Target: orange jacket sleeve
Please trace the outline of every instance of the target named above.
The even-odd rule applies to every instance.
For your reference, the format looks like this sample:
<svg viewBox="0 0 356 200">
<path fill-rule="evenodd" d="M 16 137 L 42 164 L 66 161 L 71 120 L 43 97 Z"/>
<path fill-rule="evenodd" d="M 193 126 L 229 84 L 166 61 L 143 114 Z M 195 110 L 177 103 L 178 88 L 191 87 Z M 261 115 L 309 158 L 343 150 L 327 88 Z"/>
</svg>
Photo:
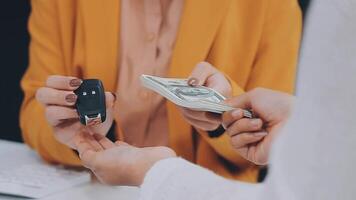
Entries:
<svg viewBox="0 0 356 200">
<path fill-rule="evenodd" d="M 297 1 L 293 0 L 270 0 L 269 3 L 263 31 L 255 61 L 247 83 L 245 89 L 237 85 L 233 75 L 231 74 L 226 75 L 231 82 L 234 96 L 238 96 L 244 92 L 257 87 L 263 87 L 290 93 L 294 93 L 294 88 L 296 72 L 302 25 L 302 21 L 301 12 Z M 202 137 L 212 146 L 216 152 L 231 162 L 241 167 L 248 165 L 247 161 L 238 156 L 230 144 L 229 137 L 225 134 L 217 138 L 210 138 L 206 132 L 202 131 L 198 131 Z"/>
<path fill-rule="evenodd" d="M 36 101 L 35 96 L 36 90 L 44 84 L 47 77 L 53 74 L 69 74 L 65 67 L 65 59 L 62 57 L 60 36 L 61 32 L 58 27 L 58 16 L 56 13 L 56 1 L 38 0 L 32 0 L 32 12 L 29 21 L 29 30 L 31 35 L 29 67 L 22 80 L 21 85 L 24 92 L 24 100 L 21 108 L 20 119 L 20 124 L 24 140 L 28 145 L 34 149 L 47 161 L 55 163 L 60 163 L 70 165 L 79 165 L 80 162 L 76 154 L 71 149 L 57 141 L 54 137 L 53 131 L 46 121 L 44 107 Z"/>
</svg>

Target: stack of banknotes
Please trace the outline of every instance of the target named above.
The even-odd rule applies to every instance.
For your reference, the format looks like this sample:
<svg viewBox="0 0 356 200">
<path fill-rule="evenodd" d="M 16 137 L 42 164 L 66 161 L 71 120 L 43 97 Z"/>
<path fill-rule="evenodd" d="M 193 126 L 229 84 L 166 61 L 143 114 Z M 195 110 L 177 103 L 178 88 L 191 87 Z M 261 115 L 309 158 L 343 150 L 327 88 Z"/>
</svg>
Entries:
<svg viewBox="0 0 356 200">
<path fill-rule="evenodd" d="M 194 110 L 211 112 L 220 114 L 226 111 L 234 110 L 234 108 L 223 103 L 226 98 L 222 95 L 216 91 L 210 88 L 202 86 L 191 86 L 187 84 L 187 79 L 167 78 L 163 78 L 155 76 L 147 75 L 142 74 L 140 78 L 143 86 L 158 93 L 172 102 L 182 107 L 189 108 Z M 244 117 L 249 118 L 253 118 L 253 113 L 248 110 L 244 110 Z"/>
</svg>

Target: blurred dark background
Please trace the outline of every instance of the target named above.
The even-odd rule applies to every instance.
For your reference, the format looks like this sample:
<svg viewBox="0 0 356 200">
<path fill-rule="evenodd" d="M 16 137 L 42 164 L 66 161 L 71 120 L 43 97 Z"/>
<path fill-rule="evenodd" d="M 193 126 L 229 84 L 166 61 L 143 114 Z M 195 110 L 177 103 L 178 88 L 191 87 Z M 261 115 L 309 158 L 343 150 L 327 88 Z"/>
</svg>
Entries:
<svg viewBox="0 0 356 200">
<path fill-rule="evenodd" d="M 0 91 L 1 91 L 0 98 L 1 113 L 0 116 L 0 139 L 5 139 L 17 141 L 22 141 L 19 126 L 18 113 L 22 99 L 22 93 L 19 84 L 21 77 L 27 67 L 28 59 L 28 47 L 29 37 L 27 31 L 27 21 L 30 10 L 30 0 L 6 0 L 1 2 L 0 11 L 0 62 L 1 68 Z"/>
<path fill-rule="evenodd" d="M 0 13 L 0 60 L 2 72 L 1 71 L 0 88 L 0 104 L 1 108 L 0 121 L 1 125 L 0 128 L 0 139 L 4 139 L 16 141 L 22 141 L 18 118 L 19 114 L 19 110 L 23 95 L 19 84 L 22 76 L 26 69 L 28 61 L 28 50 L 29 38 L 27 30 L 27 21 L 30 11 L 30 0 L 4 0 L 1 2 Z M 310 0 L 300 0 L 300 4 L 304 12 L 305 12 Z"/>
</svg>

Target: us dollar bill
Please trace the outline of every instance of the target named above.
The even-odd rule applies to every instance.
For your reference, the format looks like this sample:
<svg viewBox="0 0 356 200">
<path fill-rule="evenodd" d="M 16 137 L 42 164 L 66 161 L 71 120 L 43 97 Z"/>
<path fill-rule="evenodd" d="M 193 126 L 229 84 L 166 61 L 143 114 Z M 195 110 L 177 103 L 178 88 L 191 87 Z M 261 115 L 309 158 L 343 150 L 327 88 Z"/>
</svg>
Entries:
<svg viewBox="0 0 356 200">
<path fill-rule="evenodd" d="M 149 89 L 154 91 L 159 94 L 171 101 L 177 105 L 195 110 L 212 112 L 215 113 L 224 113 L 222 112 L 233 110 L 234 108 L 223 103 L 226 98 L 218 92 L 210 88 L 202 86 L 191 86 L 187 84 L 188 79 L 167 78 L 163 78 L 155 76 L 147 75 L 142 74 L 140 78 L 143 86 Z M 253 113 L 247 110 L 244 110 L 244 116 L 248 118 L 253 118 Z"/>
</svg>

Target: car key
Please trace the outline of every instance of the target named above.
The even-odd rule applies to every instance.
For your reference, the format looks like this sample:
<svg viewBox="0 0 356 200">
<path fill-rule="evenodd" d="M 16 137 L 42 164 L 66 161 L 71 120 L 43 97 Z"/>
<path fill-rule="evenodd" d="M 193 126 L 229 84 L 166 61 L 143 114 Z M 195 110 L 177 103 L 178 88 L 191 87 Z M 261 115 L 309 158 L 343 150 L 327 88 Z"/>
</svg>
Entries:
<svg viewBox="0 0 356 200">
<path fill-rule="evenodd" d="M 106 118 L 105 90 L 101 81 L 97 79 L 85 79 L 82 83 L 74 92 L 78 97 L 75 105 L 80 118 L 80 122 L 84 125 L 94 125 L 99 124 L 104 122 Z"/>
</svg>

